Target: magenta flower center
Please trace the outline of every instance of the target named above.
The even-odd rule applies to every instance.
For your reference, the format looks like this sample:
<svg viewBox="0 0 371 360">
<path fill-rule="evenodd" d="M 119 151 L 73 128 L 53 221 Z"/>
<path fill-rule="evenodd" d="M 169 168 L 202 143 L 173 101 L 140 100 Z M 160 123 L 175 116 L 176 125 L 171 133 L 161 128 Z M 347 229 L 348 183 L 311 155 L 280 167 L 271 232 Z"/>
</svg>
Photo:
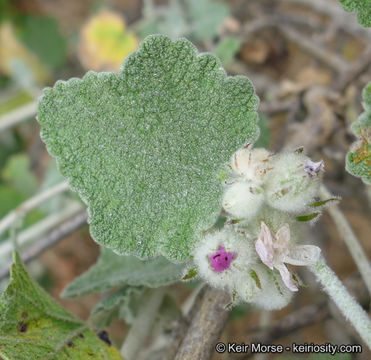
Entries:
<svg viewBox="0 0 371 360">
<path fill-rule="evenodd" d="M 226 252 L 225 248 L 223 246 L 219 246 L 218 250 L 214 253 L 210 255 L 209 256 L 210 263 L 213 268 L 216 272 L 221 272 L 229 268 L 230 266 L 231 261 L 236 257 L 236 254 L 232 252 Z"/>
</svg>

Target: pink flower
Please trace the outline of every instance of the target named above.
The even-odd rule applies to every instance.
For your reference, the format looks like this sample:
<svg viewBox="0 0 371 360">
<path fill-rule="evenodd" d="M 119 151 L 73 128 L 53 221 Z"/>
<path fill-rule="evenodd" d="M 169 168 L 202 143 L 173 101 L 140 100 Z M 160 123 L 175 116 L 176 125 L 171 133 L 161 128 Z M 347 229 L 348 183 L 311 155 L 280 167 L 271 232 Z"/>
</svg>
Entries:
<svg viewBox="0 0 371 360">
<path fill-rule="evenodd" d="M 301 266 L 314 264 L 318 260 L 321 250 L 317 246 L 309 245 L 301 245 L 291 246 L 290 241 L 290 230 L 288 224 L 283 224 L 274 236 L 264 222 L 261 222 L 261 231 L 259 237 L 255 243 L 256 250 L 262 262 L 272 270 L 275 268 L 279 271 L 284 284 L 292 291 L 298 291 L 298 289 L 294 282 L 291 274 L 284 263 Z"/>
<path fill-rule="evenodd" d="M 226 252 L 225 248 L 223 246 L 219 246 L 218 251 L 210 255 L 209 256 L 210 263 L 213 268 L 216 272 L 221 272 L 229 268 L 230 266 L 231 261 L 235 258 L 236 254 L 232 252 Z"/>
<path fill-rule="evenodd" d="M 314 162 L 310 160 L 307 160 L 304 166 L 304 169 L 308 176 L 311 177 L 316 176 L 319 172 L 320 171 L 324 171 L 324 164 L 323 160 L 322 160 L 318 162 Z"/>
</svg>

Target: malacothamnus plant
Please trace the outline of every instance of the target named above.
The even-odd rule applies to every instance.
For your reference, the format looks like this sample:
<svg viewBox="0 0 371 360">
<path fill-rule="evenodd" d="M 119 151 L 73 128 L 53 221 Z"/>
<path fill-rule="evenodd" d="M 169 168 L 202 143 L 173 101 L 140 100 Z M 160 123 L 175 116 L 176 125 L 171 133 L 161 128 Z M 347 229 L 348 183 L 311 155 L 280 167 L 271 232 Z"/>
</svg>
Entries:
<svg viewBox="0 0 371 360">
<path fill-rule="evenodd" d="M 39 103 L 38 119 L 43 139 L 50 153 L 56 158 L 60 171 L 67 179 L 71 189 L 77 191 L 88 207 L 90 228 L 93 239 L 105 247 L 97 266 L 65 290 L 65 294 L 75 296 L 84 292 L 90 286 L 103 290 L 121 284 L 156 287 L 181 279 L 200 278 L 212 286 L 228 291 L 232 298 L 229 307 L 241 302 L 249 302 L 268 310 L 284 308 L 301 285 L 301 281 L 290 266 L 308 266 L 344 314 L 353 324 L 367 345 L 371 348 L 371 323 L 365 311 L 356 303 L 324 261 L 319 246 L 301 244 L 303 226 L 318 219 L 324 206 L 337 199 L 318 199 L 325 162 L 311 160 L 302 148 L 277 154 L 253 146 L 259 135 L 257 110 L 258 99 L 249 80 L 244 76 L 228 77 L 217 58 L 210 54 L 198 54 L 194 46 L 184 38 L 172 42 L 167 36 L 156 35 L 145 38 L 137 51 L 128 56 L 118 73 L 88 73 L 84 78 L 57 82 L 53 88 L 46 89 Z M 2 300 L 12 304 L 18 283 L 29 282 L 17 254 L 12 284 Z M 78 321 L 58 308 L 54 303 L 48 303 L 51 309 L 57 309 L 76 331 L 81 326 Z M 114 307 L 122 294 L 117 293 L 101 306 Z M 157 291 L 152 305 L 159 307 L 163 294 Z M 42 342 L 39 349 L 43 357 L 50 353 Z M 15 305 L 14 315 L 20 317 L 22 313 Z M 222 225 L 216 221 L 226 214 L 226 219 Z M 35 293 L 39 293 L 37 286 L 31 283 Z M 101 353 L 110 351 L 102 346 Z M 10 341 L 6 350 L 12 351 Z"/>
</svg>

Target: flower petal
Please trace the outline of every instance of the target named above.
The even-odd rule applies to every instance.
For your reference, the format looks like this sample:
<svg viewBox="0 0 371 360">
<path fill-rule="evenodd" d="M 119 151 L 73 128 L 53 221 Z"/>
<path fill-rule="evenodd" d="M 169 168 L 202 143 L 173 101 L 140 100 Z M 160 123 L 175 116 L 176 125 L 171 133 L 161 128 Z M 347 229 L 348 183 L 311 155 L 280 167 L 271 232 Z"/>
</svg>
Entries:
<svg viewBox="0 0 371 360">
<path fill-rule="evenodd" d="M 298 291 L 298 289 L 293 280 L 291 274 L 287 268 L 284 264 L 280 264 L 276 266 L 275 266 L 280 273 L 282 279 L 284 283 L 288 289 L 294 292 Z"/>
<path fill-rule="evenodd" d="M 319 258 L 321 251 L 319 247 L 312 245 L 298 245 L 291 248 L 289 254 L 283 258 L 283 262 L 288 263 L 294 265 L 304 266 L 305 265 L 313 265 Z"/>
<path fill-rule="evenodd" d="M 274 253 L 270 251 L 270 248 L 266 247 L 261 237 L 259 237 L 257 241 L 255 243 L 255 248 L 260 258 L 265 265 L 271 269 L 273 269 L 273 261 Z"/>
<path fill-rule="evenodd" d="M 280 253 L 288 253 L 288 251 L 290 243 L 290 230 L 289 226 L 286 222 L 285 224 L 281 226 L 281 228 L 277 231 L 276 236 L 276 242 L 274 243 L 274 247 L 279 250 Z"/>
</svg>

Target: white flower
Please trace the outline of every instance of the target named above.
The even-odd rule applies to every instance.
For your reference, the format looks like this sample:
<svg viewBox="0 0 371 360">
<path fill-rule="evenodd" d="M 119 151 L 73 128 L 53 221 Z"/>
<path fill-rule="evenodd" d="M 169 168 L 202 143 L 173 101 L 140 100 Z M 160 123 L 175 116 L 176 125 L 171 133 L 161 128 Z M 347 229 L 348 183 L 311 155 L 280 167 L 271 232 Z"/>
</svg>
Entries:
<svg viewBox="0 0 371 360">
<path fill-rule="evenodd" d="M 298 289 L 294 282 L 291 274 L 284 263 L 301 266 L 314 264 L 318 260 L 321 250 L 317 246 L 309 245 L 301 245 L 291 246 L 290 241 L 290 230 L 288 224 L 283 224 L 274 236 L 264 222 L 261 222 L 261 231 L 258 239 L 255 243 L 255 247 L 258 254 L 263 263 L 272 270 L 275 268 L 279 271 L 285 285 L 292 291 L 298 291 Z"/>
</svg>

